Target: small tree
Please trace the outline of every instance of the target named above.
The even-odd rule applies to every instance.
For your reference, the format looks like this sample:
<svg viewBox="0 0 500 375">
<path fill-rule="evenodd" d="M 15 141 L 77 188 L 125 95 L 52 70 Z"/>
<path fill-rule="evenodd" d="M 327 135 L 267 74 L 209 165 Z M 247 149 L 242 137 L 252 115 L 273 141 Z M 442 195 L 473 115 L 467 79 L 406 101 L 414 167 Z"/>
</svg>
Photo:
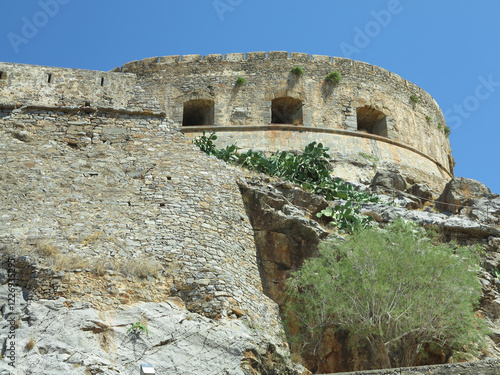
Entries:
<svg viewBox="0 0 500 375">
<path fill-rule="evenodd" d="M 383 368 L 414 365 L 424 344 L 430 343 L 462 350 L 480 340 L 479 327 L 484 325 L 475 317 L 473 309 L 482 294 L 473 257 L 462 248 L 455 250 L 444 244 L 434 245 L 426 236 L 424 230 L 411 223 L 405 223 L 401 220 L 387 226 L 384 230 L 369 228 L 360 230 L 344 242 L 337 244 L 326 242 L 320 246 L 320 256 L 306 261 L 301 269 L 293 274 L 287 285 L 288 300 L 285 312 L 287 317 L 300 325 L 299 342 L 307 343 L 306 350 L 310 352 L 317 350 L 323 334 L 328 327 L 348 332 L 351 347 L 369 346 Z"/>
</svg>

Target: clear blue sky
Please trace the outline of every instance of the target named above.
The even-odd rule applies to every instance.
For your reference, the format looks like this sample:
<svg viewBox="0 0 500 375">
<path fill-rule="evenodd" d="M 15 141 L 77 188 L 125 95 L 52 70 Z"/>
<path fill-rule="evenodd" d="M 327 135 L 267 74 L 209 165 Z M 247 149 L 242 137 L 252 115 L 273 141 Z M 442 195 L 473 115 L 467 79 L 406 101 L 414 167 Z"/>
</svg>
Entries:
<svg viewBox="0 0 500 375">
<path fill-rule="evenodd" d="M 486 184 L 496 193 L 500 193 L 499 151 L 500 127 L 499 113 L 500 93 L 500 0 L 198 0 L 146 0 L 142 1 L 120 0 L 10 0 L 2 2 L 2 21 L 0 25 L 0 61 L 97 70 L 109 70 L 126 62 L 154 56 L 243 52 L 277 50 L 348 57 L 380 66 L 398 74 L 428 91 L 440 105 L 452 130 L 450 141 L 457 164 L 454 175 L 476 179 Z"/>
</svg>

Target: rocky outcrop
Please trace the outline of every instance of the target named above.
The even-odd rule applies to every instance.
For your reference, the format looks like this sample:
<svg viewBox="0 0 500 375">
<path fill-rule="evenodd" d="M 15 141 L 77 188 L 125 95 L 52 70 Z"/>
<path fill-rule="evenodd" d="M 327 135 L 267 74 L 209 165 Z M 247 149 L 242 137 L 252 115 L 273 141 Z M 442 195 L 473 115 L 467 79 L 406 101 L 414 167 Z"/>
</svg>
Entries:
<svg viewBox="0 0 500 375">
<path fill-rule="evenodd" d="M 360 205 L 361 213 L 367 215 L 371 215 L 375 220 L 383 223 L 387 223 L 395 220 L 399 218 L 412 221 L 426 227 L 434 227 L 439 228 L 445 232 L 450 233 L 454 233 L 460 236 L 470 236 L 478 238 L 487 238 L 490 236 L 500 236 L 500 230 L 492 226 L 487 225 L 471 219 L 465 216 L 449 215 L 427 211 L 409 210 L 405 208 L 393 206 L 385 204 L 374 204 L 366 203 Z"/>
<path fill-rule="evenodd" d="M 64 298 L 26 302 L 20 287 L 15 290 L 16 307 L 11 312 L 7 303 L 8 286 L 4 285 L 0 287 L 1 308 L 4 318 L 0 323 L 4 360 L 0 362 L 0 375 L 59 374 L 85 375 L 94 374 L 111 375 L 124 374 L 139 374 L 139 364 L 153 364 L 157 374 L 213 375 L 222 374 L 279 374 L 296 375 L 308 373 L 303 368 L 291 364 L 286 348 L 269 336 L 248 319 L 237 319 L 223 318 L 215 320 L 187 311 L 178 299 L 169 299 L 161 303 L 142 303 L 113 310 L 97 311 L 89 303 L 74 303 Z M 9 356 L 13 356 L 17 365 L 15 369 L 8 365 Z M 7 340 L 9 332 L 14 332 L 11 339 Z M 139 328 L 132 328 L 135 323 L 140 323 Z M 249 360 L 249 352 L 256 360 Z"/>
<path fill-rule="evenodd" d="M 286 281 L 292 272 L 300 267 L 304 260 L 316 254 L 318 243 L 328 235 L 328 231 L 323 228 L 313 218 L 315 214 L 325 208 L 328 204 L 323 198 L 306 192 L 299 188 L 287 183 L 279 182 L 275 184 L 265 183 L 263 179 L 253 178 L 245 181 L 240 179 L 239 184 L 250 220 L 254 230 L 257 253 L 264 293 L 280 305 L 284 303 L 283 289 Z"/>
<path fill-rule="evenodd" d="M 454 213 L 458 213 L 464 207 L 469 205 L 471 199 L 476 199 L 485 198 L 491 195 L 490 189 L 480 182 L 471 179 L 460 177 L 455 177 L 447 183 L 446 187 L 437 201 L 438 207 L 439 208 L 444 211 L 449 211 Z"/>
<path fill-rule="evenodd" d="M 376 174 L 372 180 L 371 185 L 375 190 L 375 192 L 380 191 L 388 192 L 399 191 L 405 191 L 407 186 L 405 179 L 398 173 L 385 170 L 379 170 Z"/>
<path fill-rule="evenodd" d="M 457 177 L 449 181 L 441 195 L 436 202 L 436 207 L 443 212 L 450 212 L 454 214 L 460 213 L 467 216 L 476 221 L 486 224 L 496 226 L 500 224 L 500 195 L 492 193 L 488 187 L 478 181 L 461 177 Z"/>
</svg>

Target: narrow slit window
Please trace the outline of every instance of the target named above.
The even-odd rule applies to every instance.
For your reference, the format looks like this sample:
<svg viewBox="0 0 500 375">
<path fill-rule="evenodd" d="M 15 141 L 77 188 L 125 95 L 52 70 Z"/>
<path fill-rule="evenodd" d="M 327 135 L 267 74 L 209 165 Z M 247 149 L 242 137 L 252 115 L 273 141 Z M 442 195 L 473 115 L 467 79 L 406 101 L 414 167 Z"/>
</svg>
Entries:
<svg viewBox="0 0 500 375">
<path fill-rule="evenodd" d="M 105 78 L 103 77 L 101 77 L 100 82 L 100 86 L 104 86 L 105 84 Z"/>
<path fill-rule="evenodd" d="M 52 73 L 48 73 L 47 76 L 47 81 L 48 83 L 52 83 L 53 78 L 53 74 Z"/>
<path fill-rule="evenodd" d="M 2 71 L 0 71 L 0 80 L 3 80 L 7 78 L 7 76 L 6 72 Z"/>
</svg>

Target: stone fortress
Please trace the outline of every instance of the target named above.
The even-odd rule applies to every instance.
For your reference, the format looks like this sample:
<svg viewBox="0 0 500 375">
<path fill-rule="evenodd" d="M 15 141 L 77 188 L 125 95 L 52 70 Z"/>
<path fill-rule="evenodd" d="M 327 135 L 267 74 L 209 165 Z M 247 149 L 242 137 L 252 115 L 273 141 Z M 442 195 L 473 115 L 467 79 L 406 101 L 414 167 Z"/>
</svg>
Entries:
<svg viewBox="0 0 500 375">
<path fill-rule="evenodd" d="M 33 295 L 35 300 L 63 298 L 68 314 L 76 303 L 88 303 L 95 310 L 104 311 L 142 302 L 161 303 L 165 300 L 214 320 L 230 317 L 266 334 L 258 337 L 263 342 L 270 337 L 280 350 L 286 350 L 279 311 L 280 287 L 290 272 L 312 253 L 318 241 L 328 235 L 315 221 L 294 206 L 305 200 L 320 210 L 322 204 L 301 194 L 300 190 L 283 184 L 279 199 L 274 191 L 262 196 L 248 184 L 246 172 L 203 154 L 190 141 L 204 131 L 217 133 L 220 146 L 236 143 L 241 148 L 258 150 L 301 149 L 314 140 L 330 147 L 335 175 L 354 181 L 370 181 L 378 168 L 398 171 L 411 183 L 419 182 L 439 192 L 453 176 L 453 163 L 443 115 L 434 99 L 419 87 L 382 68 L 347 59 L 287 52 L 255 52 L 246 54 L 167 56 L 131 62 L 108 72 L 0 63 L 0 252 L 16 255 L 17 286 Z M 95 328 L 97 355 L 103 361 L 98 367 L 118 365 L 103 354 L 113 352 L 100 335 L 108 329 L 124 337 L 126 329 L 101 315 Z M 140 282 L 120 271 L 120 264 L 135 265 L 155 264 L 157 269 Z M 196 366 L 207 366 L 206 372 L 194 368 L 186 373 L 209 373 L 219 365 L 213 358 L 196 362 Z M 179 354 L 170 354 L 166 344 L 151 345 L 174 362 Z M 339 83 L 325 81 L 327 74 L 338 71 L 342 79 Z M 242 352 L 228 350 L 227 357 L 239 363 Z M 42 264 L 35 254 L 54 259 L 54 264 Z M 129 374 L 135 363 L 121 363 L 120 368 Z M 299 66 L 305 72 L 298 76 L 290 71 Z M 332 352 L 329 361 L 339 360 L 341 354 Z M 21 366 L 34 366 L 29 356 Z M 159 323 L 149 316 L 153 331 Z M 36 331 L 36 326 L 24 327 L 26 332 Z M 43 353 L 52 352 L 48 340 Z M 69 347 L 70 358 L 79 348 Z"/>
<path fill-rule="evenodd" d="M 424 182 L 439 189 L 453 176 L 453 161 L 442 112 L 433 98 L 422 89 L 393 73 L 373 65 L 343 58 L 283 52 L 254 52 L 204 56 L 196 55 L 155 57 L 129 63 L 108 73 L 90 71 L 5 64 L 1 65 L 0 92 L 4 111 L 22 105 L 56 108 L 79 108 L 89 111 L 133 113 L 170 129 L 180 129 L 189 137 L 198 136 L 204 130 L 217 132 L 221 146 L 233 143 L 244 149 L 275 151 L 279 149 L 300 149 L 312 141 L 322 142 L 330 147 L 337 161 L 346 163 L 337 166 L 336 174 L 353 180 L 373 177 L 355 165 L 378 160 L 381 167 L 398 170 L 413 181 Z M 68 129 L 67 137 L 78 143 L 95 142 L 91 119 L 87 126 L 74 125 Z M 325 81 L 326 75 L 337 70 L 342 78 L 340 83 Z M 110 136 L 120 137 L 122 129 L 103 129 L 104 132 L 119 132 Z M 290 71 L 295 67 L 303 68 L 304 74 L 297 76 Z M 245 80 L 244 84 L 236 83 L 239 76 Z"/>
</svg>

